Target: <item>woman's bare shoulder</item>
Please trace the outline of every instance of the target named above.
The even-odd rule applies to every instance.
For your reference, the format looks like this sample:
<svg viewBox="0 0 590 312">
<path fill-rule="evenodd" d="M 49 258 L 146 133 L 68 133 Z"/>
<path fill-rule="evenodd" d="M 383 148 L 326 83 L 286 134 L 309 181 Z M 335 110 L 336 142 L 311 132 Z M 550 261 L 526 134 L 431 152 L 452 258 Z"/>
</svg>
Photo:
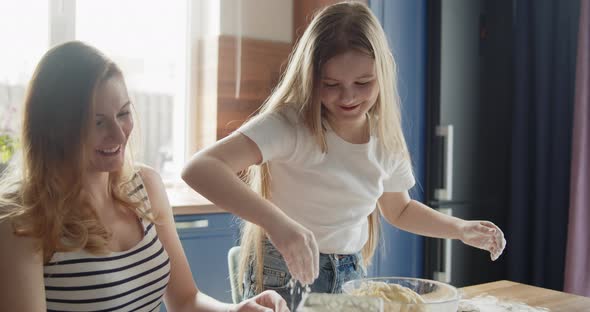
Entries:
<svg viewBox="0 0 590 312">
<path fill-rule="evenodd" d="M 11 258 L 18 257 L 30 257 L 33 255 L 38 255 L 42 252 L 37 248 L 38 244 L 37 239 L 29 236 L 17 235 L 15 229 L 13 219 L 7 218 L 0 222 L 0 253 L 2 260 L 0 263 L 5 261 L 7 256 Z"/>
</svg>

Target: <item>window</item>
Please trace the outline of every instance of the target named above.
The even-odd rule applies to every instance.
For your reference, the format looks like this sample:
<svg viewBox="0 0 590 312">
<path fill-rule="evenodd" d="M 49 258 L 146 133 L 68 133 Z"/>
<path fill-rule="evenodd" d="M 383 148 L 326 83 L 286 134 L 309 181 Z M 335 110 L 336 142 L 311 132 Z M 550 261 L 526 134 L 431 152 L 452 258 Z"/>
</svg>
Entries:
<svg viewBox="0 0 590 312">
<path fill-rule="evenodd" d="M 48 29 L 49 9 L 48 2 L 33 0 L 25 0 L 21 1 L 0 1 L 0 38 L 2 45 L 0 52 L 0 135 L 7 134 L 15 137 L 18 130 L 18 116 L 23 99 L 26 85 L 31 77 L 37 63 L 48 47 L 49 37 Z"/>
<path fill-rule="evenodd" d="M 135 137 L 140 139 L 137 159 L 155 168 L 170 186 L 179 180 L 179 171 L 189 155 L 234 131 L 266 98 L 280 77 L 281 67 L 291 50 L 293 0 L 170 0 L 166 1 L 118 0 L 19 0 L 0 2 L 0 38 L 5 44 L 0 51 L 0 134 L 9 128 L 14 129 L 19 118 L 13 118 L 21 105 L 25 87 L 42 54 L 51 46 L 71 40 L 81 40 L 100 49 L 122 68 L 137 115 Z"/>
<path fill-rule="evenodd" d="M 151 1 L 131 0 L 122 1 L 112 0 L 90 1 L 62 0 L 20 0 L 0 2 L 0 38 L 4 44 L 0 52 L 0 134 L 10 131 L 16 133 L 18 118 L 14 118 L 22 105 L 25 88 L 39 59 L 50 46 L 71 40 L 81 40 L 99 49 L 116 62 L 123 71 L 131 99 L 137 112 L 136 137 L 141 139 L 137 159 L 157 169 L 165 180 L 177 179 L 179 170 L 185 160 L 185 116 L 187 87 L 188 23 L 188 0 Z"/>
</svg>

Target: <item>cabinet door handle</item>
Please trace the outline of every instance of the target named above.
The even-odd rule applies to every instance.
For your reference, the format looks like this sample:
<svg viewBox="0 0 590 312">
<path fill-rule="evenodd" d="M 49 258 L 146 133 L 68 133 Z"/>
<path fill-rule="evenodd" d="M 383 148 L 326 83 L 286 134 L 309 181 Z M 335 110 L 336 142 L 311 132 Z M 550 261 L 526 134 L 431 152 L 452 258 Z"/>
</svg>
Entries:
<svg viewBox="0 0 590 312">
<path fill-rule="evenodd" d="M 442 282 L 449 283 L 451 282 L 452 260 L 452 239 L 442 239 L 444 246 L 442 252 L 442 259 L 438 260 L 441 261 L 443 265 L 442 266 L 442 271 L 434 271 L 434 279 Z M 442 213 L 452 216 L 453 212 L 452 208 L 438 208 L 437 210 Z"/>
<path fill-rule="evenodd" d="M 444 180 L 444 188 L 436 189 L 435 192 L 435 198 L 438 200 L 452 200 L 453 168 L 453 143 L 454 136 L 453 125 L 449 125 L 445 126 L 436 126 L 436 135 L 442 137 L 446 138 L 444 148 L 445 157 L 444 172 L 445 176 Z"/>
<path fill-rule="evenodd" d="M 182 222 L 176 222 L 176 229 L 188 229 L 203 228 L 207 228 L 209 224 L 208 219 L 203 219 L 205 220 L 186 221 Z"/>
</svg>

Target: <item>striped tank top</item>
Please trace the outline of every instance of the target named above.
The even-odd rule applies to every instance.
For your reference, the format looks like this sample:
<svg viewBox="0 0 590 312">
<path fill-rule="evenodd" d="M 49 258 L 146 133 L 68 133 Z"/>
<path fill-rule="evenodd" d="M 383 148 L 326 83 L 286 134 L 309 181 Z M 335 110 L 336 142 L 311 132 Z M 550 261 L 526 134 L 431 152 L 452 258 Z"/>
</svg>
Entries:
<svg viewBox="0 0 590 312">
<path fill-rule="evenodd" d="M 114 252 L 104 255 L 94 255 L 83 250 L 72 252 L 57 252 L 44 267 L 44 277 L 47 311 L 158 311 L 169 279 L 170 271 L 170 265 L 168 255 L 159 240 L 153 223 L 146 220 L 142 220 L 144 235 L 142 240 L 135 246 L 129 250 L 121 252 Z M 150 208 L 149 200 L 140 176 L 136 174 L 130 183 L 130 197 L 144 202 L 143 209 Z"/>
</svg>

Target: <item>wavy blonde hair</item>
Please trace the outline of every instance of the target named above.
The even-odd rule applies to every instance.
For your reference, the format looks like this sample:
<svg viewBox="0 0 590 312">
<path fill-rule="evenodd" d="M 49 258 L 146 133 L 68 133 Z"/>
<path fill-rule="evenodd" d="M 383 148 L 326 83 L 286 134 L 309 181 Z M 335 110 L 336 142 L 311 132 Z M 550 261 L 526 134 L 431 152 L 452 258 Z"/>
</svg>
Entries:
<svg viewBox="0 0 590 312">
<path fill-rule="evenodd" d="M 258 111 L 258 115 L 270 114 L 291 106 L 297 110 L 300 118 L 309 129 L 322 152 L 328 152 L 325 134 L 323 109 L 318 95 L 321 67 L 332 57 L 351 50 L 355 50 L 371 56 L 374 60 L 379 93 L 376 103 L 368 112 L 370 120 L 375 121 L 374 130 L 386 153 L 397 153 L 409 161 L 410 157 L 401 127 L 400 99 L 397 90 L 396 66 L 384 32 L 375 16 L 365 4 L 350 1 L 331 5 L 317 12 L 290 55 L 287 67 L 276 88 Z M 246 221 L 242 228 L 240 264 L 238 280 L 242 282 L 248 267 L 253 262 L 256 282 L 256 292 L 262 292 L 262 278 L 263 256 L 262 242 L 265 237 L 263 229 Z M 268 163 L 257 166 L 251 166 L 246 177 L 251 186 L 265 198 L 270 199 L 270 173 Z M 378 243 L 380 230 L 379 217 L 379 209 L 368 216 L 369 226 L 369 237 L 361 252 L 363 256 L 365 266 L 370 264 Z"/>
<path fill-rule="evenodd" d="M 87 193 L 81 184 L 85 179 L 89 155 L 87 143 L 90 131 L 94 125 L 94 107 L 96 91 L 100 84 L 113 77 L 123 77 L 120 69 L 97 49 L 78 41 L 73 41 L 52 48 L 42 58 L 35 71 L 29 84 L 25 98 L 21 140 L 20 160 L 10 165 L 0 180 L 0 222 L 10 221 L 16 235 L 36 238 L 45 263 L 49 261 L 55 252 L 64 252 L 83 249 L 96 254 L 106 253 L 110 235 L 98 218 Z M 128 198 L 125 186 L 134 173 L 130 153 L 126 153 L 125 164 L 120 171 L 109 173 L 109 191 L 115 201 L 137 213 L 141 204 Z M 153 220 L 149 211 L 140 215 Z"/>
</svg>

